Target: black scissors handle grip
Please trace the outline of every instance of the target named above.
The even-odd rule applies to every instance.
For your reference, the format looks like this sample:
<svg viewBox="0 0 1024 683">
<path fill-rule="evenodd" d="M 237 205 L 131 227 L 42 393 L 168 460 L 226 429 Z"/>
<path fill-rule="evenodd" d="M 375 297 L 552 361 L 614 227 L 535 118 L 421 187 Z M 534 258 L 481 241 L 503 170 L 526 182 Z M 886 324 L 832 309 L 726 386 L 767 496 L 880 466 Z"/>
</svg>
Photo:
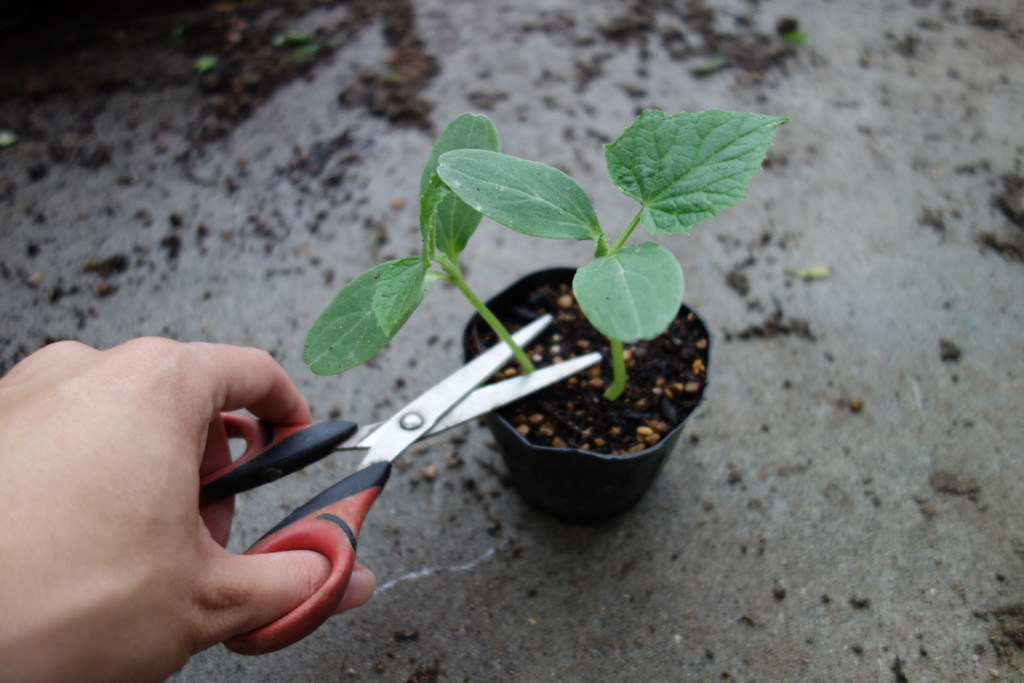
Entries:
<svg viewBox="0 0 1024 683">
<path fill-rule="evenodd" d="M 336 448 L 357 430 L 357 424 L 350 422 L 328 422 L 305 426 L 280 426 L 241 415 L 225 413 L 221 415 L 228 437 L 245 439 L 246 448 L 242 455 L 228 466 L 203 478 L 201 482 L 201 502 L 209 503 L 267 484 L 320 460 L 334 452 Z"/>
</svg>

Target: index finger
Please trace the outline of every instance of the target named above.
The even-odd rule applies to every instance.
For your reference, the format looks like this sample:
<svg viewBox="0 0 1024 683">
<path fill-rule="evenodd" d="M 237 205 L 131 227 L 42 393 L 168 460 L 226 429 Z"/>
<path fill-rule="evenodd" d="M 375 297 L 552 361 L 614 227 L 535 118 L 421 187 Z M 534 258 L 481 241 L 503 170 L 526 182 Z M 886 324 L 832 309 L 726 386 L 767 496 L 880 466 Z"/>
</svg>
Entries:
<svg viewBox="0 0 1024 683">
<path fill-rule="evenodd" d="M 310 424 L 311 414 L 305 399 L 284 370 L 267 352 L 258 349 L 211 343 L 193 342 L 188 345 L 203 366 L 205 380 L 208 384 L 213 402 L 211 417 L 222 411 L 245 409 L 262 419 L 278 424 Z"/>
</svg>

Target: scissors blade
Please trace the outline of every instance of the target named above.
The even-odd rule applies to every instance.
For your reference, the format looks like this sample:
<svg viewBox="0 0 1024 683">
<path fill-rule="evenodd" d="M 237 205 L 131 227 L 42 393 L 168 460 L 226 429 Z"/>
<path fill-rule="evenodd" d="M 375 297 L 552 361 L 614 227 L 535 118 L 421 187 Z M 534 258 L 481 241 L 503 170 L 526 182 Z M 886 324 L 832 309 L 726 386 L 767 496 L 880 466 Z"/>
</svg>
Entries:
<svg viewBox="0 0 1024 683">
<path fill-rule="evenodd" d="M 602 355 L 596 351 L 537 370 L 529 375 L 520 375 L 477 388 L 439 419 L 432 428 L 419 438 L 426 439 L 482 416 L 548 386 L 568 378 L 600 362 Z M 361 427 L 336 450 L 353 450 L 370 448 L 376 443 L 378 430 L 382 423 L 375 423 Z"/>
<path fill-rule="evenodd" d="M 360 470 L 376 463 L 392 461 L 414 442 L 425 435 L 444 415 L 502 366 L 513 357 L 512 349 L 506 344 L 498 343 L 409 403 L 380 425 L 376 432 L 376 439 L 360 465 Z M 545 315 L 532 322 L 512 335 L 517 344 L 525 345 L 539 335 L 552 321 L 551 315 Z"/>
</svg>

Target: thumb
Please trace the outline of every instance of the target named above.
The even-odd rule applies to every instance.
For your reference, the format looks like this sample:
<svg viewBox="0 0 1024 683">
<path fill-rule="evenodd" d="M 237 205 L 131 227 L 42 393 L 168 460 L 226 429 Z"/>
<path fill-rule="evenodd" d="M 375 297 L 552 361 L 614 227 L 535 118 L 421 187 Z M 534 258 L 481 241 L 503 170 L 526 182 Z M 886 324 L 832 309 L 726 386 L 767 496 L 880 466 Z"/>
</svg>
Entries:
<svg viewBox="0 0 1024 683">
<path fill-rule="evenodd" d="M 376 588 L 376 578 L 372 572 L 357 560 L 354 565 L 350 581 L 344 596 L 335 610 L 334 615 L 361 606 L 370 600 Z"/>
<path fill-rule="evenodd" d="M 224 552 L 218 568 L 210 573 L 211 580 L 200 592 L 195 642 L 197 652 L 234 636 L 262 627 L 285 615 L 307 599 L 327 580 L 332 566 L 326 557 L 314 551 L 297 550 L 253 555 L 237 555 Z M 370 570 L 357 561 L 354 565 L 346 592 L 335 609 L 334 614 L 361 606 L 371 598 L 376 587 L 376 578 Z"/>
<path fill-rule="evenodd" d="M 196 651 L 208 648 L 233 636 L 248 632 L 270 623 L 290 612 L 313 594 L 329 577 L 331 566 L 327 558 L 319 553 L 308 550 L 296 550 L 262 554 L 238 555 L 222 551 L 197 593 L 194 628 Z M 365 578 L 358 582 L 365 588 Z"/>
</svg>

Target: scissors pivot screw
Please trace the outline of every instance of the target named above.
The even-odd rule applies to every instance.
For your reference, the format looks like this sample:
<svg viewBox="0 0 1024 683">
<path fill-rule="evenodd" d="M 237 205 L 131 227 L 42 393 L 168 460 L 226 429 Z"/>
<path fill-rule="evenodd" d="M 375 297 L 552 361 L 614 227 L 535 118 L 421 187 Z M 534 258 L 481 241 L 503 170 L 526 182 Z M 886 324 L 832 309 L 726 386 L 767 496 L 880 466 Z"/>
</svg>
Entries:
<svg viewBox="0 0 1024 683">
<path fill-rule="evenodd" d="M 400 417 L 400 423 L 401 427 L 407 430 L 414 430 L 420 428 L 424 422 L 424 418 L 419 413 L 411 412 Z"/>
</svg>

